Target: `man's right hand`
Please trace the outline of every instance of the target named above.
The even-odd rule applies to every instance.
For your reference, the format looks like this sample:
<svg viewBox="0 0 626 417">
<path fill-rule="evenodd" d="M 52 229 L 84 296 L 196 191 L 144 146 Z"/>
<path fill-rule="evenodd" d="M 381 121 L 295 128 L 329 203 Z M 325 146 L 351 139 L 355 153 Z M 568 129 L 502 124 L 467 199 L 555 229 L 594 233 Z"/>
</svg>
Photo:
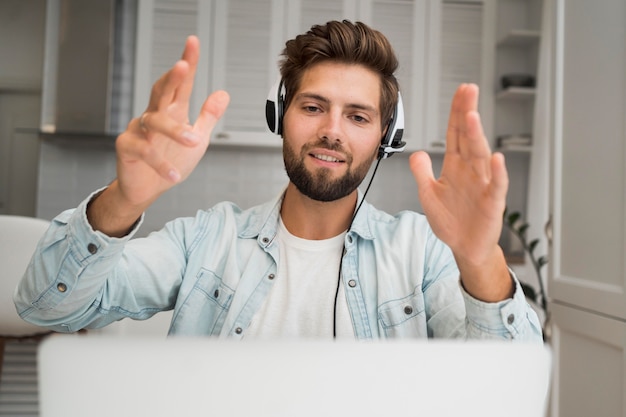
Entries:
<svg viewBox="0 0 626 417">
<path fill-rule="evenodd" d="M 182 58 L 153 85 L 147 109 L 141 116 L 132 120 L 125 131 L 119 135 L 116 141 L 117 165 L 117 177 L 104 192 L 91 202 L 86 213 L 93 228 L 111 236 L 124 236 L 140 216 L 160 195 L 189 176 L 204 154 L 209 144 L 211 132 L 229 103 L 229 95 L 223 91 L 216 91 L 207 98 L 195 123 L 191 125 L 189 121 L 189 105 L 199 54 L 199 40 L 191 35 L 187 40 Z"/>
</svg>

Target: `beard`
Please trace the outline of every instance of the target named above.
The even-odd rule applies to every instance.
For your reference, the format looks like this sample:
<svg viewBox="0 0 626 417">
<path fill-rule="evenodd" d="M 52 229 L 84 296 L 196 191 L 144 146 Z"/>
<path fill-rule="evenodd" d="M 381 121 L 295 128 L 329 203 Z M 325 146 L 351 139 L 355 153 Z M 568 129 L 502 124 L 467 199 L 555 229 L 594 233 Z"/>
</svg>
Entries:
<svg viewBox="0 0 626 417">
<path fill-rule="evenodd" d="M 304 161 L 308 156 L 308 149 L 313 147 L 324 148 L 335 151 L 341 150 L 341 145 L 333 146 L 326 142 L 321 142 L 310 147 L 303 147 L 300 156 L 297 155 L 294 149 L 290 146 L 288 141 L 283 140 L 283 156 L 286 172 L 290 180 L 302 194 L 314 200 L 324 202 L 328 202 L 337 200 L 349 195 L 358 187 L 368 173 L 370 167 L 374 157 L 366 161 L 352 169 L 352 157 L 349 156 L 345 163 L 348 164 L 348 170 L 342 177 L 331 179 L 332 170 L 325 168 L 317 169 L 316 172 L 309 172 L 305 166 Z"/>
</svg>

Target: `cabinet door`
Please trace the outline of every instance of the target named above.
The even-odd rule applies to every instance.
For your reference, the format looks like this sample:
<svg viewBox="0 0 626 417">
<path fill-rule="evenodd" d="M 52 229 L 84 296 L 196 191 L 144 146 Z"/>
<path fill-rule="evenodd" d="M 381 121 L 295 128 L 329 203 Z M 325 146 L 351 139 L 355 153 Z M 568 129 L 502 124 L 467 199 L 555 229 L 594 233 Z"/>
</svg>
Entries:
<svg viewBox="0 0 626 417">
<path fill-rule="evenodd" d="M 286 3 L 288 11 L 286 24 L 287 28 L 287 38 L 291 38 L 310 29 L 313 24 L 323 24 L 331 20 L 340 20 L 347 19 L 353 21 L 358 19 L 358 8 L 357 0 L 291 0 Z"/>
<path fill-rule="evenodd" d="M 135 116 L 144 111 L 148 103 L 151 88 L 155 81 L 173 65 L 181 56 L 187 36 L 198 33 L 198 22 L 204 20 L 204 16 L 201 12 L 208 2 L 198 2 L 198 0 L 140 0 L 138 4 L 134 88 L 133 95 L 134 99 L 133 112 Z M 199 111 L 201 103 L 205 95 L 206 88 L 198 88 L 198 84 L 206 85 L 205 77 L 199 76 L 192 96 L 190 113 L 192 117 Z M 200 37 L 201 47 L 205 48 L 208 44 L 207 40 Z"/>
<path fill-rule="evenodd" d="M 624 403 L 626 388 L 624 377 L 626 373 L 626 322 L 605 317 L 565 306 L 554 305 L 552 311 L 555 324 L 553 344 L 556 371 L 552 382 L 555 389 L 553 393 L 552 416 L 573 417 L 626 417 L 626 410 Z"/>
<path fill-rule="evenodd" d="M 213 77 L 211 89 L 224 89 L 230 93 L 231 101 L 228 110 L 217 129 L 217 144 L 221 141 L 228 143 L 233 141 L 254 143 L 258 141 L 266 141 L 280 145 L 280 141 L 278 137 L 269 133 L 265 119 L 265 102 L 271 86 L 278 74 L 276 65 L 284 40 L 284 5 L 282 1 L 264 0 L 249 0 L 227 1 L 222 0 L 217 2 L 213 40 L 215 51 L 212 61 Z"/>
<path fill-rule="evenodd" d="M 213 132 L 213 144 L 232 144 L 280 146 L 280 139 L 268 131 L 265 120 L 265 103 L 268 92 L 277 74 L 276 62 L 285 40 L 285 18 L 286 0 L 139 0 L 134 113 L 139 114 L 146 106 L 152 84 L 180 58 L 186 36 L 194 34 L 200 38 L 201 51 L 189 113 L 192 119 L 196 116 L 208 94 L 218 89 L 224 89 L 230 93 L 231 100 L 228 110 Z"/>
<path fill-rule="evenodd" d="M 485 2 L 461 1 L 445 1 L 441 3 L 440 19 L 439 36 L 434 38 L 435 44 L 439 51 L 439 69 L 432 75 L 433 82 L 438 81 L 438 90 L 433 98 L 437 100 L 436 125 L 433 132 L 434 136 L 430 138 L 429 147 L 441 147 L 445 142 L 450 108 L 453 96 L 460 84 L 465 83 L 475 83 L 480 86 L 479 109 L 486 134 L 490 139 L 491 129 L 489 124 L 491 107 L 484 106 L 491 103 L 490 83 L 491 79 L 488 67 L 492 63 L 486 60 L 485 55 L 490 56 L 490 45 L 485 42 L 487 26 L 486 22 L 489 4 Z"/>
<path fill-rule="evenodd" d="M 359 12 L 362 20 L 387 36 L 393 47 L 399 61 L 399 65 L 396 75 L 400 84 L 405 116 L 404 140 L 408 143 L 406 152 L 413 150 L 424 149 L 429 138 L 433 136 L 436 123 L 436 106 L 428 102 L 427 97 L 436 96 L 438 84 L 434 82 L 427 82 L 427 77 L 438 73 L 438 50 L 433 47 L 432 38 L 438 27 L 440 7 L 439 1 L 430 0 L 397 1 L 391 0 L 373 0 L 364 2 Z"/>
<path fill-rule="evenodd" d="M 600 2 L 590 2 L 586 0 L 554 0 L 553 16 L 555 65 L 552 80 L 553 154 L 551 202 L 553 217 L 553 241 L 549 277 L 549 294 L 553 300 L 581 307 L 585 309 L 621 319 L 626 319 L 626 276 L 625 269 L 626 249 L 625 245 L 626 187 L 626 125 L 623 118 L 626 112 L 626 4 L 623 0 L 607 0 Z"/>
</svg>

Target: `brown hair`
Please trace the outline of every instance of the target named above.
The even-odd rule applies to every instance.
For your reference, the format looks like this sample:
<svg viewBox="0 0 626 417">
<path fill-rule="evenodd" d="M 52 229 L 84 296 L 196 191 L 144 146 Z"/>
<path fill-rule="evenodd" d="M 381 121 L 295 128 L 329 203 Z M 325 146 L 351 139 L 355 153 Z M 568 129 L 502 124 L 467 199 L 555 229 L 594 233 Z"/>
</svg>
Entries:
<svg viewBox="0 0 626 417">
<path fill-rule="evenodd" d="M 280 62 L 280 70 L 285 89 L 285 99 L 284 110 L 288 107 L 294 94 L 299 88 L 304 72 L 311 67 L 321 62 L 328 61 L 361 65 L 379 74 L 381 82 L 381 93 L 380 104 L 382 125 L 384 130 L 393 114 L 393 110 L 397 103 L 399 86 L 396 78 L 393 74 L 398 65 L 398 61 L 391 45 L 387 38 L 380 32 L 371 28 L 362 22 L 353 23 L 347 20 L 340 21 L 330 21 L 323 25 L 313 25 L 309 31 L 288 41 L 282 53 L 283 58 Z"/>
</svg>

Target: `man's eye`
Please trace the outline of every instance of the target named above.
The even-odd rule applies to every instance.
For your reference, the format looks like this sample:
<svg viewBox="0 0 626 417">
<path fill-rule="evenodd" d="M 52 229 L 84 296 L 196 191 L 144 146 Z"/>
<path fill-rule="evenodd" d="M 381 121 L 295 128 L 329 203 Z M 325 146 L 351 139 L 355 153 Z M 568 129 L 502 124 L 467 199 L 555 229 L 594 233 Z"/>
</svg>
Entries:
<svg viewBox="0 0 626 417">
<path fill-rule="evenodd" d="M 314 113 L 319 111 L 319 108 L 315 106 L 305 106 L 304 109 L 307 112 Z"/>
<path fill-rule="evenodd" d="M 359 123 L 363 123 L 367 122 L 367 120 L 366 118 L 359 115 L 356 115 L 352 116 L 354 121 L 355 121 Z"/>
</svg>

